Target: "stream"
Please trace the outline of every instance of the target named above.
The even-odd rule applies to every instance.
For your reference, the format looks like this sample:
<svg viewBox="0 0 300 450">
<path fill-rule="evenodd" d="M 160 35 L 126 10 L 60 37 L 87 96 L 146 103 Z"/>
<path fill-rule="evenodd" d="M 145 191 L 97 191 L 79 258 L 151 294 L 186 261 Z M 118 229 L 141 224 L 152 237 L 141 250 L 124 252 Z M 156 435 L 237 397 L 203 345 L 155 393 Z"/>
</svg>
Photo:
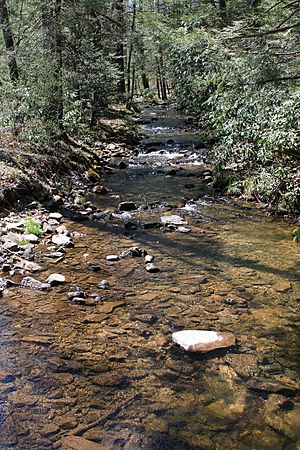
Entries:
<svg viewBox="0 0 300 450">
<path fill-rule="evenodd" d="M 36 450 L 57 449 L 99 450 L 108 449 L 182 450 L 186 449 L 221 450 L 300 450 L 299 339 L 299 248 L 291 239 L 292 224 L 271 217 L 251 203 L 230 200 L 215 193 L 209 185 L 210 171 L 203 161 L 204 149 L 197 148 L 195 131 L 190 129 L 183 114 L 157 105 L 142 112 L 140 128 L 145 137 L 136 156 L 129 158 L 124 169 L 116 170 L 101 181 L 110 191 L 105 195 L 88 194 L 88 199 L 99 209 L 98 220 L 80 221 L 64 219 L 64 224 L 74 234 L 74 248 L 67 249 L 64 259 L 56 264 L 43 256 L 49 246 L 46 240 L 39 243 L 36 261 L 45 269 L 36 277 L 43 281 L 53 272 L 63 274 L 68 282 L 46 293 L 15 287 L 0 299 L 0 449 Z M 184 329 L 201 329 L 235 333 L 237 343 L 235 347 L 203 354 L 189 353 L 172 344 L 172 332 Z M 107 255 L 118 255 L 132 247 L 139 247 L 154 256 L 153 263 L 160 271 L 152 274 L 146 270 L 143 257 L 125 257 L 115 262 L 107 261 Z M 102 300 L 95 306 L 70 304 L 67 294 L 77 287 L 99 294 Z M 161 217 L 181 216 L 183 223 L 163 226 Z M 124 212 L 118 209 L 121 202 L 135 203 L 136 209 Z M 101 280 L 107 280 L 106 290 L 97 287 Z M 97 265 L 97 270 L 91 271 L 91 264 Z"/>
</svg>

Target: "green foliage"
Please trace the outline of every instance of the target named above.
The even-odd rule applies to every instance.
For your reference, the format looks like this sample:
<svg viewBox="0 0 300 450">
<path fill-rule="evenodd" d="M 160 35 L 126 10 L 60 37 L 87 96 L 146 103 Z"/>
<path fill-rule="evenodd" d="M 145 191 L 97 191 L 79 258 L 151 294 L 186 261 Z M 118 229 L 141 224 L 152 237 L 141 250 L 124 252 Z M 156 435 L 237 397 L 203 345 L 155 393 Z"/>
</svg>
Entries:
<svg viewBox="0 0 300 450">
<path fill-rule="evenodd" d="M 20 242 L 20 246 L 21 245 L 27 246 L 26 245 L 30 244 L 30 241 L 26 239 L 22 239 Z"/>
<path fill-rule="evenodd" d="M 179 107 L 188 110 L 199 118 L 202 139 L 213 137 L 216 143 L 208 154 L 208 159 L 213 164 L 216 175 L 216 183 L 226 189 L 228 193 L 267 202 L 282 211 L 298 212 L 300 205 L 299 149 L 300 139 L 300 116 L 299 112 L 300 90 L 297 80 L 297 58 L 287 56 L 297 50 L 296 43 L 299 33 L 267 33 L 270 27 L 276 28 L 286 17 L 285 25 L 289 23 L 289 14 L 281 9 L 280 5 L 271 1 L 258 8 L 252 8 L 241 2 L 234 1 L 227 5 L 227 23 L 222 25 L 216 11 L 202 22 L 202 27 L 190 21 L 191 26 L 175 29 L 170 37 L 170 53 L 169 70 L 174 78 L 174 89 Z M 226 177 L 221 173 L 234 166 L 239 168 L 234 171 L 240 180 L 223 184 Z M 259 39 L 258 34 L 266 31 L 266 36 Z M 242 38 L 243 33 L 252 37 Z M 210 20 L 214 25 L 207 26 Z M 205 16 L 205 8 L 201 11 Z"/>
<path fill-rule="evenodd" d="M 300 228 L 298 227 L 296 227 L 293 231 L 293 241 L 298 244 L 300 241 Z"/>
<path fill-rule="evenodd" d="M 38 221 L 32 218 L 30 218 L 26 220 L 24 224 L 24 230 L 26 234 L 33 234 L 37 236 L 39 236 L 41 235 L 43 230 L 42 231 L 41 225 Z"/>
</svg>

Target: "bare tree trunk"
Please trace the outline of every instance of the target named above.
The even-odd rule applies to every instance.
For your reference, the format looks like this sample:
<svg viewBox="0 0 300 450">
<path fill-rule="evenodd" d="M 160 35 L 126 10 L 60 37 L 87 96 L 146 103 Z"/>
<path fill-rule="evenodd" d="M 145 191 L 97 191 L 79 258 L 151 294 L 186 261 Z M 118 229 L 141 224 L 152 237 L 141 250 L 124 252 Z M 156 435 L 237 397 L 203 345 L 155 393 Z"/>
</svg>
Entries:
<svg viewBox="0 0 300 450">
<path fill-rule="evenodd" d="M 133 52 L 133 38 L 135 29 L 136 11 L 136 1 L 134 1 L 133 4 L 133 12 L 131 28 L 131 40 L 129 48 L 128 56 L 127 73 L 127 91 L 129 95 L 132 91 L 131 86 L 131 68 Z"/>
<path fill-rule="evenodd" d="M 0 0 L 0 24 L 2 29 L 5 46 L 7 52 L 8 58 L 8 65 L 11 81 L 16 84 L 19 80 L 19 71 L 16 59 L 15 52 L 15 48 L 13 36 L 9 18 L 9 14 L 7 6 L 6 0 Z"/>
<path fill-rule="evenodd" d="M 124 35 L 124 0 L 116 0 L 115 4 L 115 8 L 117 12 L 117 16 L 118 21 L 122 24 L 121 36 L 119 37 L 118 42 L 116 48 L 116 60 L 119 71 L 118 92 L 122 95 L 126 93 L 125 76 L 125 60 L 124 41 L 123 43 Z"/>
<path fill-rule="evenodd" d="M 62 0 L 56 0 L 52 1 L 46 0 L 41 0 L 41 9 L 42 23 L 44 31 L 44 58 L 45 68 L 49 67 L 49 72 L 50 76 L 48 89 L 46 89 L 47 95 L 45 117 L 55 122 L 58 127 L 62 128 L 64 108 L 63 101 L 63 64 L 62 45 L 61 22 L 61 14 Z M 46 79 L 44 83 L 48 83 Z"/>
<path fill-rule="evenodd" d="M 148 89 L 150 88 L 149 81 L 149 80 L 146 74 L 145 73 L 144 71 L 142 74 L 142 81 L 143 87 L 144 89 Z"/>
</svg>

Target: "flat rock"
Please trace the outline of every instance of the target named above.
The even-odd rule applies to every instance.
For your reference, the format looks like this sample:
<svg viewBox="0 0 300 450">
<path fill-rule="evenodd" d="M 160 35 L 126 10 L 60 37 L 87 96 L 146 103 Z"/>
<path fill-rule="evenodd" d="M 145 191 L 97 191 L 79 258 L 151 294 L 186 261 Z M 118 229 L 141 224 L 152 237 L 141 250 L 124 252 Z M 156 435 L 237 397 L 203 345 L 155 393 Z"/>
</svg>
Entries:
<svg viewBox="0 0 300 450">
<path fill-rule="evenodd" d="M 48 283 L 44 283 L 37 280 L 31 277 L 24 277 L 21 283 L 21 287 L 36 290 L 47 291 L 51 289 L 51 285 Z"/>
<path fill-rule="evenodd" d="M 106 258 L 107 261 L 110 262 L 115 262 L 120 260 L 120 256 L 118 255 L 108 255 Z"/>
<path fill-rule="evenodd" d="M 50 218 L 48 219 L 54 219 L 60 221 L 62 218 L 63 217 L 61 213 L 55 212 L 51 212 L 53 213 L 50 213 L 48 217 Z"/>
<path fill-rule="evenodd" d="M 73 247 L 73 243 L 70 238 L 67 235 L 63 234 L 59 234 L 52 236 L 52 241 L 55 245 L 69 247 Z"/>
<path fill-rule="evenodd" d="M 15 255 L 14 257 L 15 267 L 18 268 L 25 269 L 26 271 L 35 272 L 39 271 L 43 268 L 41 266 L 31 261 L 29 261 L 25 259 Z"/>
<path fill-rule="evenodd" d="M 29 241 L 30 243 L 34 243 L 38 242 L 39 238 L 34 234 L 30 233 L 32 234 L 25 234 L 20 237 L 23 239 L 20 239 L 21 242 L 25 240 L 25 241 Z"/>
<path fill-rule="evenodd" d="M 169 225 L 185 225 L 188 223 L 183 218 L 177 215 L 171 215 L 167 216 L 162 216 L 161 218 L 161 222 L 164 226 Z"/>
<path fill-rule="evenodd" d="M 187 233 L 191 232 L 191 229 L 183 226 L 178 226 L 177 231 L 181 233 Z"/>
<path fill-rule="evenodd" d="M 48 283 L 52 286 L 56 286 L 62 284 L 64 284 L 66 280 L 65 281 L 65 276 L 60 274 L 54 273 L 49 276 L 46 281 Z"/>
<path fill-rule="evenodd" d="M 225 348 L 235 345 L 236 341 L 235 336 L 231 333 L 224 333 L 212 331 L 204 330 L 181 330 L 183 331 L 176 332 L 172 334 L 172 338 L 174 342 L 187 351 L 191 352 L 195 352 L 206 353 L 216 349 Z"/>
<path fill-rule="evenodd" d="M 61 446 L 60 448 L 63 450 L 104 450 L 103 446 L 96 443 L 88 440 L 82 437 L 76 436 L 70 436 L 72 435 L 64 437 L 58 442 Z"/>
<path fill-rule="evenodd" d="M 145 263 L 151 263 L 153 261 L 154 257 L 151 255 L 146 255 L 145 258 Z"/>
<path fill-rule="evenodd" d="M 156 273 L 160 272 L 160 269 L 152 263 L 148 263 L 145 268 L 146 268 L 146 270 L 150 273 Z"/>
</svg>

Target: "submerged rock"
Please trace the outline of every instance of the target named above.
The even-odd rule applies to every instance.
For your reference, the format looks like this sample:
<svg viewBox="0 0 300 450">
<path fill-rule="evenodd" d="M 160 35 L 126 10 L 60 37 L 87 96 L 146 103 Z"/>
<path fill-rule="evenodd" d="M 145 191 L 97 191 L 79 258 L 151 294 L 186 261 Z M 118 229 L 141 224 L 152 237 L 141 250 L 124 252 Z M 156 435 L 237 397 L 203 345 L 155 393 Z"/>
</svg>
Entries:
<svg viewBox="0 0 300 450">
<path fill-rule="evenodd" d="M 139 321 L 143 323 L 153 324 L 157 321 L 157 317 L 155 315 L 151 314 L 137 314 L 132 316 L 131 315 L 131 320 L 135 321 Z"/>
<path fill-rule="evenodd" d="M 236 341 L 235 336 L 231 333 L 224 333 L 212 331 L 204 330 L 181 330 L 183 331 L 176 332 L 172 334 L 172 338 L 174 342 L 187 351 L 192 352 L 197 352 L 204 353 L 209 352 L 216 349 L 230 347 L 235 345 Z"/>
<path fill-rule="evenodd" d="M 65 449 L 66 450 L 80 450 L 78 449 L 85 450 L 103 450 L 103 446 L 94 442 L 78 436 L 69 435 L 62 438 L 59 442 L 60 445 L 61 443 L 61 448 Z"/>
</svg>

